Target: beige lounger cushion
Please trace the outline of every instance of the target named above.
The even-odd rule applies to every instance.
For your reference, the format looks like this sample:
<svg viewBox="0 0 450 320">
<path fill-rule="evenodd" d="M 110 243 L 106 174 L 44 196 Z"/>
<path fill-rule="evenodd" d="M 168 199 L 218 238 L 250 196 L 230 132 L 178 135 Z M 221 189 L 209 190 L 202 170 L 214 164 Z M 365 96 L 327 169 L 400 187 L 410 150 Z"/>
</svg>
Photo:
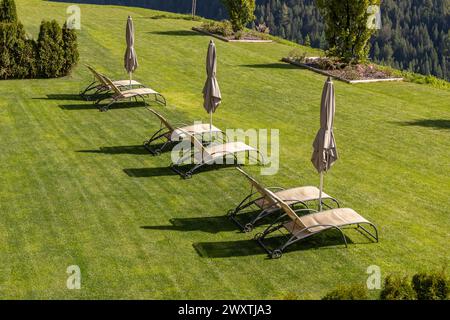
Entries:
<svg viewBox="0 0 450 320">
<path fill-rule="evenodd" d="M 130 86 L 130 80 L 119 80 L 117 81 L 113 81 L 113 84 L 120 87 L 129 86 Z M 142 84 L 137 81 L 133 80 L 131 80 L 131 85 L 140 85 Z"/>
<path fill-rule="evenodd" d="M 144 95 L 157 94 L 157 92 L 149 88 L 139 88 L 135 89 L 127 90 L 121 92 L 119 97 L 128 98 L 140 95 Z M 116 96 L 117 98 L 117 95 Z"/>
<path fill-rule="evenodd" d="M 187 126 L 176 129 L 174 131 L 172 135 L 172 140 L 177 140 L 182 139 L 186 137 L 186 133 L 193 135 L 198 135 L 208 133 L 211 131 L 214 133 L 218 133 L 222 131 L 213 125 L 210 129 L 210 124 L 195 124 L 193 125 Z"/>
<path fill-rule="evenodd" d="M 242 142 L 230 142 L 225 144 L 215 145 L 209 146 L 204 148 L 203 158 L 201 152 L 197 152 L 194 156 L 197 161 L 205 162 L 209 162 L 215 159 L 221 158 L 229 154 L 233 154 L 241 152 L 250 151 L 256 151 L 256 149 Z"/>
<path fill-rule="evenodd" d="M 300 187 L 283 190 L 282 191 L 274 192 L 278 197 L 289 205 L 291 205 L 300 202 L 306 202 L 319 199 L 320 190 L 316 187 L 312 186 L 308 186 L 304 187 Z M 254 202 L 256 205 L 262 209 L 266 208 L 269 204 L 265 198 L 262 198 Z M 330 199 L 331 197 L 327 194 L 323 192 L 322 195 L 322 199 Z"/>
<path fill-rule="evenodd" d="M 300 239 L 317 232 L 327 229 L 332 228 L 331 226 L 335 226 L 339 227 L 354 224 L 370 223 L 364 218 L 351 208 L 339 208 L 306 215 L 299 217 L 299 221 L 290 221 L 283 225 L 286 229 Z M 306 227 L 313 227 L 309 229 L 300 231 Z M 329 225 L 327 226 L 314 227 L 317 225 Z"/>
</svg>

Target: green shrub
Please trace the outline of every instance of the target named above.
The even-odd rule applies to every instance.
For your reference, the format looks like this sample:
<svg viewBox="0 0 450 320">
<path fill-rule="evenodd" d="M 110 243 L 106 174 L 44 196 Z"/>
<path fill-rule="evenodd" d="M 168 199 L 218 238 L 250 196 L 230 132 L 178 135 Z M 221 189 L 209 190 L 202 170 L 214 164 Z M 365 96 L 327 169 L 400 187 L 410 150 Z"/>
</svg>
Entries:
<svg viewBox="0 0 450 320">
<path fill-rule="evenodd" d="M 444 300 L 449 297 L 450 289 L 450 284 L 444 272 L 438 273 L 430 273 L 432 274 L 421 273 L 414 275 L 412 279 L 412 285 L 414 289 L 419 300 Z"/>
<path fill-rule="evenodd" d="M 232 26 L 234 32 L 242 31 L 246 25 L 255 19 L 254 13 L 256 5 L 254 0 L 222 0 L 224 5 L 227 10 Z"/>
<path fill-rule="evenodd" d="M 393 276 L 388 276 L 385 280 L 384 285 L 380 293 L 380 300 L 412 300 L 416 299 L 416 295 L 412 287 L 410 282 L 407 277 L 402 277 L 404 278 Z"/>
<path fill-rule="evenodd" d="M 75 30 L 71 29 L 67 27 L 67 23 L 64 23 L 62 30 L 63 51 L 64 59 L 64 63 L 62 69 L 62 74 L 65 75 L 69 74 L 78 61 L 79 57 L 77 41 L 77 36 Z"/>
<path fill-rule="evenodd" d="M 11 23 L 17 22 L 17 13 L 15 4 L 14 0 L 3 0 L 0 4 L 0 22 Z"/>
<path fill-rule="evenodd" d="M 39 76 L 46 78 L 52 78 L 64 75 L 65 56 L 64 56 L 62 30 L 58 23 L 54 20 L 52 21 L 42 21 L 37 44 L 38 52 L 38 66 Z"/>
<path fill-rule="evenodd" d="M 288 58 L 296 62 L 303 63 L 306 61 L 307 53 L 304 51 L 298 48 L 294 48 L 296 49 L 291 50 L 288 55 Z"/>
<path fill-rule="evenodd" d="M 75 31 L 70 29 L 65 24 L 62 30 L 56 21 L 47 22 L 43 21 L 41 25 L 38 40 L 37 42 L 27 38 L 22 24 L 17 19 L 15 5 L 12 0 L 4 0 L 0 5 L 0 79 L 32 78 L 39 77 L 49 78 L 67 75 L 78 61 L 79 57 L 77 46 L 77 37 Z"/>
<path fill-rule="evenodd" d="M 201 27 L 202 29 L 211 33 L 221 35 L 225 37 L 231 37 L 234 33 L 230 21 L 227 20 L 223 20 L 219 22 L 215 21 L 207 21 L 203 23 Z"/>
<path fill-rule="evenodd" d="M 36 53 L 34 41 L 26 39 L 25 32 L 23 26 L 19 23 L 0 23 L 0 79 L 6 79 L 27 78 L 36 76 L 36 70 L 35 55 Z"/>
<path fill-rule="evenodd" d="M 338 287 L 334 290 L 325 295 L 321 300 L 368 300 L 368 293 L 366 288 L 364 285 L 354 284 L 355 285 L 346 286 L 342 285 Z"/>
</svg>

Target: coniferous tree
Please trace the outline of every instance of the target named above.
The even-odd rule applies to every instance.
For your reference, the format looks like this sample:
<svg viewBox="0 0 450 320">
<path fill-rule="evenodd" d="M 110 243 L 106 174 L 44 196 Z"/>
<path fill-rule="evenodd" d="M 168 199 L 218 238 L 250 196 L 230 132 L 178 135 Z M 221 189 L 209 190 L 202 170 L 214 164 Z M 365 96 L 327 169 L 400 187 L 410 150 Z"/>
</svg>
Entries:
<svg viewBox="0 0 450 320">
<path fill-rule="evenodd" d="M 255 9 L 255 0 L 222 0 L 224 5 L 227 10 L 229 17 L 231 23 L 233 28 L 233 31 L 237 32 L 242 30 L 246 25 L 251 22 L 255 19 L 254 13 Z"/>
<path fill-rule="evenodd" d="M 64 64 L 62 70 L 62 74 L 68 74 L 76 64 L 78 61 L 79 57 L 77 41 L 77 36 L 75 31 L 67 26 L 67 23 L 64 23 L 62 30 L 62 39 L 63 47 L 62 45 L 64 56 Z"/>
<path fill-rule="evenodd" d="M 42 21 L 37 44 L 38 52 L 38 59 L 39 75 L 46 78 L 58 77 L 64 74 L 63 69 L 65 60 L 63 48 L 63 41 L 61 28 L 55 20 L 51 21 Z"/>
<path fill-rule="evenodd" d="M 317 0 L 317 4 L 321 11 L 324 18 L 326 27 L 325 32 L 329 47 L 328 54 L 334 56 L 349 62 L 358 62 L 366 59 L 369 52 L 369 42 L 370 38 L 375 31 L 367 25 L 369 16 L 368 9 L 370 5 L 379 5 L 380 0 Z"/>
<path fill-rule="evenodd" d="M 16 6 L 14 0 L 3 0 L 0 4 L 0 22 L 9 23 L 17 22 L 17 17 Z"/>
</svg>

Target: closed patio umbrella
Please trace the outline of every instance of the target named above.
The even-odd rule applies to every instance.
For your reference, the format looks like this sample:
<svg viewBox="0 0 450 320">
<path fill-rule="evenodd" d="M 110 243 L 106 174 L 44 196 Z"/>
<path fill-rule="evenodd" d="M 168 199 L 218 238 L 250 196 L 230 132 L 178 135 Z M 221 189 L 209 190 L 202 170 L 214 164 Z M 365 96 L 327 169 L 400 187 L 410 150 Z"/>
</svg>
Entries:
<svg viewBox="0 0 450 320">
<path fill-rule="evenodd" d="M 138 66 L 138 62 L 136 53 L 134 47 L 134 25 L 131 16 L 129 16 L 127 21 L 126 28 L 126 40 L 127 46 L 124 58 L 124 66 L 130 78 L 130 87 L 131 89 L 132 77 L 132 73 L 136 70 Z"/>
<path fill-rule="evenodd" d="M 220 104 L 221 102 L 221 94 L 218 82 L 216 78 L 217 69 L 217 65 L 216 48 L 214 42 L 211 40 L 209 44 L 206 61 L 206 66 L 207 78 L 203 89 L 204 103 L 204 107 L 206 111 L 210 114 L 210 134 L 212 140 L 212 116 Z"/>
<path fill-rule="evenodd" d="M 320 114 L 320 127 L 313 144 L 314 149 L 311 160 L 314 166 L 320 174 L 319 210 L 322 211 L 322 202 L 323 182 L 324 172 L 328 171 L 334 162 L 338 159 L 338 155 L 333 131 L 333 127 L 335 110 L 335 99 L 334 86 L 330 76 L 326 82 L 323 89 L 322 96 Z"/>
</svg>

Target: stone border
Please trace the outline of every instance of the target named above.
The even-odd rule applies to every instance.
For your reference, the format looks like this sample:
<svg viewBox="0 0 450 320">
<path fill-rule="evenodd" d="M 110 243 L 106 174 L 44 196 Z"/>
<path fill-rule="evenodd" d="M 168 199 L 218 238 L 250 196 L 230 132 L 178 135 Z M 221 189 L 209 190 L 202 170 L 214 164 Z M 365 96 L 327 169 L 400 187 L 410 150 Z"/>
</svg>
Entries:
<svg viewBox="0 0 450 320">
<path fill-rule="evenodd" d="M 305 64 L 294 61 L 288 58 L 282 58 L 282 60 L 281 61 L 303 68 L 313 71 L 320 74 L 334 78 L 347 83 L 349 84 L 368 83 L 383 82 L 402 81 L 405 79 L 403 78 L 390 78 L 378 79 L 356 80 L 350 80 L 337 76 L 331 74 L 323 70 L 318 69 Z"/>
<path fill-rule="evenodd" d="M 271 43 L 274 41 L 272 40 L 248 40 L 228 39 L 220 35 L 214 34 L 197 27 L 192 27 L 192 30 L 206 35 L 214 37 L 221 40 L 225 42 L 242 43 Z"/>
</svg>

